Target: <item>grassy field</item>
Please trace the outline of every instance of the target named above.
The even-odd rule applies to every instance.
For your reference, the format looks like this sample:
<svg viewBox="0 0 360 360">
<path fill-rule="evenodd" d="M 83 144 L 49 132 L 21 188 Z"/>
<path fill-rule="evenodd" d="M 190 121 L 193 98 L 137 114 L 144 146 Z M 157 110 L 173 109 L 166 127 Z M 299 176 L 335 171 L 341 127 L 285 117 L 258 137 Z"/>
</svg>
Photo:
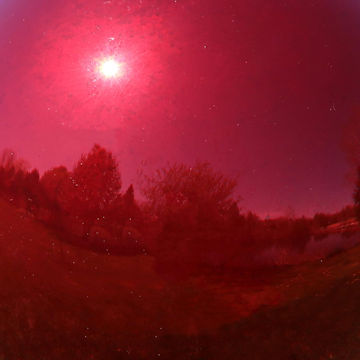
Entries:
<svg viewBox="0 0 360 360">
<path fill-rule="evenodd" d="M 0 360 L 24 359 L 199 359 L 360 359 L 360 257 L 360 248 L 355 248 L 327 259 L 297 266 L 291 266 L 248 273 L 241 271 L 214 276 L 191 277 L 181 281 L 172 281 L 154 272 L 154 261 L 150 256 L 122 257 L 97 254 L 61 242 L 44 226 L 2 201 L 0 207 Z"/>
</svg>

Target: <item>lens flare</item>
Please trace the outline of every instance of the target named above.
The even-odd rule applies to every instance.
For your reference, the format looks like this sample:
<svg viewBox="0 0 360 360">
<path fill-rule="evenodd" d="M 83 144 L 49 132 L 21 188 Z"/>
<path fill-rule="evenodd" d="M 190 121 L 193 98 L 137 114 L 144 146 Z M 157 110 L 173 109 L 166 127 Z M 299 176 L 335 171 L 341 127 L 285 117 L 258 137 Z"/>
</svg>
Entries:
<svg viewBox="0 0 360 360">
<path fill-rule="evenodd" d="M 99 70 L 100 70 L 100 72 L 104 77 L 108 79 L 112 78 L 116 78 L 122 75 L 123 73 L 123 68 L 122 64 L 113 59 L 105 59 L 105 60 L 101 62 Z"/>
</svg>

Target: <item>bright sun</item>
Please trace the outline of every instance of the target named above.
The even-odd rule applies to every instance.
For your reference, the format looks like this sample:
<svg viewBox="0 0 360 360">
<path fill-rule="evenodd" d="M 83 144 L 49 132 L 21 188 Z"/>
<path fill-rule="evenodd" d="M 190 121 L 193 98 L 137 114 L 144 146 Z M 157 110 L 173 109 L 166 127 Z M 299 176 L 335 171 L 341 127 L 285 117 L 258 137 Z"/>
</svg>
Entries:
<svg viewBox="0 0 360 360">
<path fill-rule="evenodd" d="M 100 68 L 99 68 L 102 75 L 106 78 L 115 78 L 121 76 L 123 72 L 122 65 L 122 64 L 113 59 L 106 59 L 100 63 Z"/>
</svg>

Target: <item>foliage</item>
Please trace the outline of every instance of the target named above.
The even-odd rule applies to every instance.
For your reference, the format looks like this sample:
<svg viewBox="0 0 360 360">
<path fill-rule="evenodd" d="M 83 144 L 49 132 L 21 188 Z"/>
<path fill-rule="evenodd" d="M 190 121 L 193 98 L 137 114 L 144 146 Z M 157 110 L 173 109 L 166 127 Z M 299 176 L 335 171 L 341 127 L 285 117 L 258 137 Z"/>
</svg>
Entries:
<svg viewBox="0 0 360 360">
<path fill-rule="evenodd" d="M 117 164 L 111 152 L 96 144 L 88 154 L 83 154 L 71 174 L 70 178 L 72 186 L 71 193 L 72 199 L 72 211 L 76 211 L 81 215 L 87 217 L 98 214 L 102 210 L 106 208 L 115 200 L 121 189 L 121 179 Z"/>
<path fill-rule="evenodd" d="M 48 199 L 52 204 L 54 206 L 58 205 L 62 207 L 63 210 L 70 206 L 66 204 L 68 196 L 67 194 L 69 190 L 70 186 L 70 174 L 67 169 L 67 168 L 63 166 L 59 166 L 51 169 L 45 172 L 41 178 L 41 184 L 44 191 Z"/>
<path fill-rule="evenodd" d="M 212 169 L 209 163 L 198 163 L 193 166 L 189 166 L 184 164 L 176 164 L 162 168 L 156 171 L 154 175 L 146 177 L 145 185 L 143 188 L 143 193 L 148 200 L 148 204 L 152 212 L 161 217 L 168 223 L 182 219 L 187 225 L 192 226 L 201 223 L 217 222 L 233 205 L 234 201 L 232 197 L 236 184 L 235 180 L 226 177 L 219 172 Z"/>
<path fill-rule="evenodd" d="M 13 150 L 9 149 L 4 149 L 0 157 L 0 167 L 8 171 L 11 169 L 13 169 L 15 173 L 19 171 L 24 172 L 28 170 L 30 166 L 29 165 L 24 159 L 18 158 L 16 154 Z"/>
<path fill-rule="evenodd" d="M 296 218 L 293 211 L 281 218 L 261 220 L 255 213 L 241 214 L 237 200 L 234 196 L 236 181 L 213 169 L 209 163 L 197 163 L 193 166 L 182 164 L 169 165 L 158 170 L 152 175 L 145 178 L 145 185 L 142 190 L 146 200 L 142 205 L 136 201 L 134 188 L 131 184 L 125 192 L 121 194 L 121 179 L 117 163 L 111 152 L 95 144 L 90 152 L 82 155 L 71 172 L 62 165 L 46 171 L 41 178 L 37 170 L 28 171 L 25 162 L 17 158 L 14 152 L 7 150 L 2 154 L 0 169 L 0 193 L 17 207 L 22 208 L 53 228 L 66 240 L 95 251 L 114 254 L 133 255 L 143 253 L 150 254 L 156 258 L 158 269 L 176 268 L 177 272 L 200 271 L 204 267 L 232 267 L 257 265 L 256 260 L 267 249 L 277 248 L 286 251 L 302 252 L 317 229 L 353 216 L 354 208 L 350 206 L 334 214 L 316 214 L 313 219 Z M 360 179 L 354 196 L 358 209 L 360 206 Z"/>
</svg>

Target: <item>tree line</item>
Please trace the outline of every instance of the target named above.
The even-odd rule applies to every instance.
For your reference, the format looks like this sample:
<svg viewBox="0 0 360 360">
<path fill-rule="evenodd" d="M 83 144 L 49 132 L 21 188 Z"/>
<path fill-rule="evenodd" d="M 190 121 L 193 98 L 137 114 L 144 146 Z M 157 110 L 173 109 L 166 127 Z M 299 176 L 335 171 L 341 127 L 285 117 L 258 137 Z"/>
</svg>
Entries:
<svg viewBox="0 0 360 360">
<path fill-rule="evenodd" d="M 63 240 L 101 252 L 118 255 L 150 254 L 156 258 L 159 269 L 165 269 L 169 266 L 193 270 L 200 267 L 239 266 L 250 266 L 261 251 L 276 246 L 293 251 L 301 252 L 317 229 L 325 227 L 331 223 L 354 214 L 354 207 L 348 207 L 336 215 L 318 214 L 311 218 L 281 217 L 277 219 L 261 220 L 254 212 L 243 213 L 239 207 L 239 200 L 234 195 L 237 184 L 235 180 L 213 169 L 209 163 L 200 162 L 193 165 L 179 164 L 168 165 L 145 177 L 141 190 L 145 200 L 139 202 L 135 199 L 133 185 L 123 190 L 119 167 L 112 153 L 96 143 L 88 153 L 83 154 L 71 170 L 63 166 L 54 167 L 40 176 L 38 170 L 31 170 L 25 161 L 17 158 L 13 151 L 5 150 L 0 159 L 0 194 L 5 199 L 51 228 Z"/>
</svg>

